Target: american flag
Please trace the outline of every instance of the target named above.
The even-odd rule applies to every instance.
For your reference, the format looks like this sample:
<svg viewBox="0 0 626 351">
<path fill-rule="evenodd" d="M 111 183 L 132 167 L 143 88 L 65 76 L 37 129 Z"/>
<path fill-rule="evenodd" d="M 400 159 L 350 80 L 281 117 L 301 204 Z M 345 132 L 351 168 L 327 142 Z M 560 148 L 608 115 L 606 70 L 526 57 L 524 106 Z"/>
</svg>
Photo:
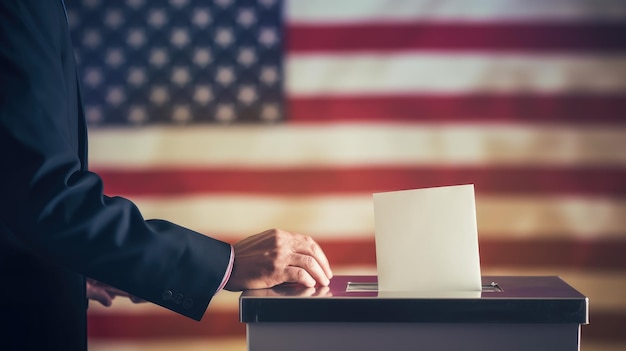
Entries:
<svg viewBox="0 0 626 351">
<path fill-rule="evenodd" d="M 310 234 L 324 247 L 336 274 L 376 274 L 372 192 L 469 183 L 475 183 L 481 265 L 484 275 L 558 275 L 590 298 L 590 324 L 582 329 L 583 351 L 626 350 L 626 169 L 626 0 L 256 0 L 66 0 L 90 131 L 90 166 L 104 177 L 106 193 L 132 198 L 147 217 L 165 218 L 229 242 L 274 227 Z M 91 350 L 149 350 L 245 349 L 245 327 L 238 322 L 238 293 L 220 292 L 201 322 L 195 322 L 153 305 L 117 301 L 109 310 L 92 304 L 89 309 L 89 333 Z"/>
</svg>

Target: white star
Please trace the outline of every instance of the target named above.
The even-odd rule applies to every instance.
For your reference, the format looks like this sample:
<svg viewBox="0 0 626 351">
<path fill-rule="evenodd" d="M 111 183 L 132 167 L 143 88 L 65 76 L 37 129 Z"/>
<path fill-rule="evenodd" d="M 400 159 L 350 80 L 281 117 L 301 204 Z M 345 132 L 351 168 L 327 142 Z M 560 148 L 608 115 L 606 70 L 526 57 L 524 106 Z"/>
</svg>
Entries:
<svg viewBox="0 0 626 351">
<path fill-rule="evenodd" d="M 189 70 L 185 67 L 177 67 L 173 69 L 171 77 L 171 81 L 180 86 L 184 86 L 185 85 L 189 82 L 191 78 L 189 72 Z"/>
<path fill-rule="evenodd" d="M 237 98 L 240 101 L 244 104 L 248 105 L 252 103 L 257 100 L 257 92 L 254 86 L 252 85 L 246 85 L 241 87 L 240 87 Z"/>
<path fill-rule="evenodd" d="M 101 70 L 99 68 L 91 67 L 90 67 L 85 69 L 85 71 L 84 80 L 87 86 L 94 88 L 98 86 L 102 83 L 103 79 Z"/>
<path fill-rule="evenodd" d="M 134 86 L 140 86 L 144 84 L 146 82 L 147 78 L 146 74 L 145 69 L 144 69 L 140 67 L 131 67 L 128 72 L 127 79 L 128 83 L 129 83 Z"/>
<path fill-rule="evenodd" d="M 228 46 L 232 44 L 234 40 L 234 35 L 231 28 L 223 27 L 222 28 L 218 28 L 215 35 L 215 42 L 219 45 L 223 47 L 224 47 Z"/>
<path fill-rule="evenodd" d="M 123 13 L 120 10 L 116 9 L 112 9 L 107 11 L 105 15 L 104 24 L 109 28 L 115 29 L 122 25 L 124 21 Z"/>
<path fill-rule="evenodd" d="M 87 47 L 93 49 L 100 45 L 101 41 L 101 37 L 100 32 L 94 29 L 86 29 L 83 35 L 83 44 Z"/>
<path fill-rule="evenodd" d="M 98 106 L 90 105 L 91 106 L 86 106 L 85 109 L 86 119 L 91 123 L 97 123 L 101 121 L 102 121 L 103 117 L 102 109 Z"/>
<path fill-rule="evenodd" d="M 151 10 L 148 16 L 148 22 L 152 27 L 156 28 L 160 28 L 164 26 L 168 21 L 168 18 L 166 12 L 162 9 L 155 9 Z"/>
<path fill-rule="evenodd" d="M 237 60 L 241 65 L 245 66 L 249 66 L 255 63 L 257 59 L 255 50 L 251 47 L 244 47 L 239 50 L 239 52 Z"/>
<path fill-rule="evenodd" d="M 259 39 L 258 39 L 260 43 L 267 47 L 269 47 L 273 46 L 278 43 L 279 38 L 276 29 L 271 27 L 265 27 L 260 29 L 259 34 Z"/>
<path fill-rule="evenodd" d="M 279 75 L 278 70 L 276 67 L 272 66 L 265 66 L 261 68 L 260 79 L 264 84 L 268 85 L 272 85 L 279 81 Z"/>
<path fill-rule="evenodd" d="M 244 27 L 248 28 L 249 27 L 253 25 L 256 21 L 256 14 L 254 10 L 250 8 L 242 8 L 238 13 L 237 19 L 237 23 Z"/>
<path fill-rule="evenodd" d="M 144 45 L 146 41 L 146 36 L 144 30 L 140 28 L 133 28 L 128 31 L 127 38 L 127 43 L 132 47 L 136 49 Z"/>
<path fill-rule="evenodd" d="M 280 117 L 280 111 L 277 105 L 275 104 L 264 104 L 261 111 L 261 119 L 266 120 L 264 121 L 272 122 L 278 120 Z"/>
<path fill-rule="evenodd" d="M 192 116 L 191 111 L 188 105 L 176 105 L 173 110 L 172 119 L 175 121 L 180 123 L 184 123 L 190 121 Z"/>
<path fill-rule="evenodd" d="M 105 63 L 109 66 L 115 68 L 119 67 L 125 61 L 125 57 L 123 51 L 119 48 L 112 48 L 108 50 L 107 51 L 105 57 Z"/>
<path fill-rule="evenodd" d="M 109 89 L 107 93 L 106 100 L 109 104 L 116 106 L 124 102 L 125 98 L 125 93 L 123 88 L 118 86 L 114 86 Z"/>
<path fill-rule="evenodd" d="M 157 86 L 152 88 L 150 95 L 150 101 L 157 105 L 161 105 L 169 100 L 169 93 L 167 89 L 163 86 Z"/>
<path fill-rule="evenodd" d="M 213 94 L 211 89 L 210 86 L 204 85 L 196 86 L 193 98 L 196 102 L 202 105 L 206 105 L 207 104 L 211 101 L 213 100 Z"/>
<path fill-rule="evenodd" d="M 189 42 L 189 34 L 187 30 L 188 29 L 180 28 L 175 28 L 174 30 L 173 28 L 170 38 L 170 42 L 174 45 L 180 48 L 181 47 L 186 46 Z"/>
<path fill-rule="evenodd" d="M 153 66 L 161 67 L 166 64 L 169 60 L 168 55 L 166 50 L 162 48 L 156 48 L 151 51 L 149 61 Z"/>
<path fill-rule="evenodd" d="M 192 23 L 198 27 L 203 28 L 210 24 L 212 20 L 211 15 L 208 9 L 201 8 L 203 9 L 198 9 L 194 10 L 194 13 L 192 19 Z"/>
<path fill-rule="evenodd" d="M 133 123 L 136 124 L 141 124 L 147 121 L 147 115 L 146 108 L 143 106 L 131 106 L 129 110 L 128 116 L 128 120 Z"/>
<path fill-rule="evenodd" d="M 218 67 L 216 77 L 216 81 L 220 83 L 221 85 L 226 86 L 231 84 L 235 79 L 235 77 L 234 72 L 232 67 L 228 67 L 222 66 L 223 67 Z"/>
<path fill-rule="evenodd" d="M 218 104 L 217 109 L 215 117 L 217 121 L 224 122 L 230 122 L 234 120 L 236 118 L 234 106 L 231 104 Z"/>
<path fill-rule="evenodd" d="M 212 61 L 212 57 L 211 52 L 208 48 L 197 48 L 194 52 L 193 60 L 194 64 L 198 66 L 203 67 L 207 65 Z"/>
</svg>

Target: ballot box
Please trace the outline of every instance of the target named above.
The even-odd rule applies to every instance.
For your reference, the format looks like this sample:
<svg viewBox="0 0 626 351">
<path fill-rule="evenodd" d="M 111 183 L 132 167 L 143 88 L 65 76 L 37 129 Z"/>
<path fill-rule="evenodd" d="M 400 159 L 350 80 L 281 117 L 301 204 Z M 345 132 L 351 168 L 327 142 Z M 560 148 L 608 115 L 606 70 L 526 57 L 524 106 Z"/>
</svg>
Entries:
<svg viewBox="0 0 626 351">
<path fill-rule="evenodd" d="M 248 351 L 272 351 L 291 350 L 310 351 L 333 350 L 349 351 L 444 350 L 489 350 L 526 351 L 530 350 L 571 351 L 579 350 L 581 325 L 588 324 L 588 299 L 557 276 L 482 276 L 482 291 L 469 292 L 409 293 L 378 292 L 376 276 L 335 276 L 328 287 L 308 288 L 293 284 L 266 289 L 244 291 L 240 297 L 240 321 L 246 323 Z"/>
</svg>

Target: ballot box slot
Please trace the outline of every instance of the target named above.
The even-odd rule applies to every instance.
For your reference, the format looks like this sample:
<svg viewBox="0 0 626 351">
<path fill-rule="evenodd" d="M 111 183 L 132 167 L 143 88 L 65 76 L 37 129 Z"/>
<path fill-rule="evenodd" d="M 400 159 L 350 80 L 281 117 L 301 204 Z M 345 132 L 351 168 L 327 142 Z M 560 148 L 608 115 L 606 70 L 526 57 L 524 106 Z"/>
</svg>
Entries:
<svg viewBox="0 0 626 351">
<path fill-rule="evenodd" d="M 351 292 L 374 292 L 378 291 L 378 282 L 348 282 L 346 288 L 346 292 L 350 293 Z M 482 292 L 502 292 L 503 290 L 497 282 L 493 282 L 482 285 Z"/>
</svg>

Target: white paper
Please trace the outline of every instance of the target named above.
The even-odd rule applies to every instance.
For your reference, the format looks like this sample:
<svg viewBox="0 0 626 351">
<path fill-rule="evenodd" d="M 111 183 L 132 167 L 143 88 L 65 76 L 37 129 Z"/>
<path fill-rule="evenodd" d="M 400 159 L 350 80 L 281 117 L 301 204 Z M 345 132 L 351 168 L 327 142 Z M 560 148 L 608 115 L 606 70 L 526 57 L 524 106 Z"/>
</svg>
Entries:
<svg viewBox="0 0 626 351">
<path fill-rule="evenodd" d="M 379 291 L 396 292 L 400 291 L 429 292 L 481 291 L 481 279 L 474 191 L 474 184 L 378 193 L 373 194 L 374 206 L 378 285 Z"/>
</svg>

